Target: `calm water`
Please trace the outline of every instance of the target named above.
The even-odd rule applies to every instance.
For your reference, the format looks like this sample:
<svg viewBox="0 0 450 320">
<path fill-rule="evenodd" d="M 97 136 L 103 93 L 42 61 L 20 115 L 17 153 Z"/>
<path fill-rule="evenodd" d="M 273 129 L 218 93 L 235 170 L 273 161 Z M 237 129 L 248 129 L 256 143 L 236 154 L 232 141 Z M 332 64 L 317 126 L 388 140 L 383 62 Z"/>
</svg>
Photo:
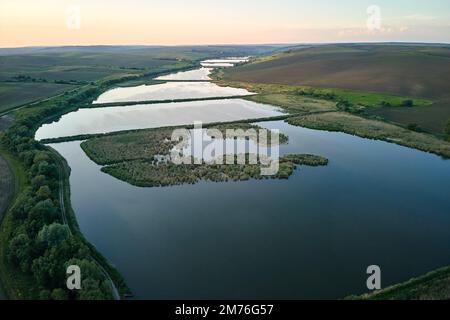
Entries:
<svg viewBox="0 0 450 320">
<path fill-rule="evenodd" d="M 251 93 L 244 89 L 226 87 L 222 87 L 210 82 L 167 82 L 167 83 L 152 85 L 144 85 L 133 87 L 122 87 L 109 90 L 99 96 L 97 100 L 93 103 L 106 103 L 125 102 L 161 100 L 188 99 L 237 96 L 251 95 Z"/>
<path fill-rule="evenodd" d="M 59 120 L 49 124 L 45 124 L 37 130 L 35 138 L 37 140 L 86 134 L 91 134 L 136 129 L 152 128 L 164 126 L 191 125 L 196 121 L 200 121 L 204 123 L 233 121 L 245 119 L 259 119 L 274 116 L 281 115 L 279 108 L 240 99 L 199 101 L 176 103 L 146 104 L 122 107 L 87 108 L 78 110 L 62 116 Z"/>
<path fill-rule="evenodd" d="M 211 59 L 202 61 L 201 64 L 204 67 L 208 67 L 212 68 L 217 67 L 232 67 L 239 63 L 249 62 L 250 57 L 229 57 L 231 58 L 221 59 Z"/>
<path fill-rule="evenodd" d="M 302 167 L 287 181 L 272 180 L 229 183 L 211 183 L 161 188 L 138 188 L 101 173 L 100 167 L 89 160 L 79 147 L 79 141 L 53 145 L 67 160 L 72 169 L 71 178 L 72 203 L 83 233 L 120 271 L 138 298 L 165 299 L 264 298 L 279 299 L 341 298 L 347 294 L 365 292 L 366 266 L 377 263 L 382 269 L 382 285 L 386 286 L 450 263 L 450 197 L 450 162 L 433 155 L 384 142 L 369 140 L 348 135 L 298 128 L 278 121 L 260 124 L 269 128 L 276 128 L 289 135 L 290 143 L 280 148 L 282 153 L 306 152 L 327 156 L 331 161 L 327 167 L 314 168 Z"/>
<path fill-rule="evenodd" d="M 251 57 L 229 57 L 231 58 L 217 59 L 210 59 L 202 61 L 202 63 L 228 63 L 235 64 L 239 63 L 248 62 L 250 58 Z"/>
<path fill-rule="evenodd" d="M 204 67 L 194 70 L 180 72 L 162 76 L 155 78 L 155 80 L 182 81 L 190 80 L 194 80 L 207 81 L 212 79 L 208 76 L 211 74 L 212 69 L 210 68 L 205 68 Z"/>
<path fill-rule="evenodd" d="M 318 168 L 300 167 L 289 180 L 276 180 L 223 183 L 204 182 L 194 185 L 159 188 L 138 188 L 102 173 L 100 167 L 88 159 L 79 146 L 80 141 L 51 145 L 66 158 L 72 170 L 70 179 L 73 204 L 82 232 L 120 271 L 138 298 L 161 299 L 282 299 L 341 298 L 349 294 L 365 293 L 366 267 L 375 263 L 382 267 L 382 286 L 390 285 L 450 263 L 450 197 L 450 162 L 433 155 L 388 143 L 360 138 L 344 134 L 304 129 L 277 121 L 261 123 L 264 128 L 279 129 L 290 136 L 290 144 L 281 146 L 281 153 L 313 153 L 329 157 L 330 165 Z M 144 106 L 81 110 L 62 117 L 59 122 L 42 127 L 38 132 L 41 138 L 84 133 L 113 131 L 153 125 L 170 125 L 173 119 L 188 121 L 206 115 L 219 115 L 227 119 L 241 114 L 249 105 L 232 108 L 230 104 L 243 104 L 240 100 L 201 102 Z M 193 94 L 190 88 L 179 94 Z M 179 97 L 177 92 L 170 99 Z M 261 105 L 252 105 L 258 110 Z"/>
<path fill-rule="evenodd" d="M 233 63 L 229 63 L 225 62 L 221 63 L 214 63 L 202 62 L 201 65 L 203 67 L 213 68 L 218 67 L 233 67 L 234 65 Z"/>
</svg>

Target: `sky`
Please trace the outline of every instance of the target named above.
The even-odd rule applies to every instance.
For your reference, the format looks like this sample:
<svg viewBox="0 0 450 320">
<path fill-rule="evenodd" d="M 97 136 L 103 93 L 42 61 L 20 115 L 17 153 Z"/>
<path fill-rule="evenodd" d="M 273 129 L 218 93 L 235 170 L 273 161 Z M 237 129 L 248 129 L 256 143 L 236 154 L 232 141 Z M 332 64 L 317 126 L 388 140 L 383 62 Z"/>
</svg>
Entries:
<svg viewBox="0 0 450 320">
<path fill-rule="evenodd" d="M 278 43 L 374 42 L 382 41 L 429 42 L 450 42 L 450 0 L 370 0 L 313 0 L 163 0 L 0 0 L 0 47 L 42 46 L 55 45 L 94 45 L 98 44 L 127 45 L 243 44 Z"/>
</svg>

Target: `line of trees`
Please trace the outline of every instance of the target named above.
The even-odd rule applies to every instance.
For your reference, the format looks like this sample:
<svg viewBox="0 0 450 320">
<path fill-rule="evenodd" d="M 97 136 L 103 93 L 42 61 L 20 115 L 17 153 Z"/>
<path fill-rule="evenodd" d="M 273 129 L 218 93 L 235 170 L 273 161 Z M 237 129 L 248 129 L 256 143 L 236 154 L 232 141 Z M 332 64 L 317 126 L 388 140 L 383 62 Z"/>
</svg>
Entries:
<svg viewBox="0 0 450 320">
<path fill-rule="evenodd" d="M 33 281 L 29 284 L 33 287 L 25 292 L 18 292 L 18 288 L 11 288 L 15 295 L 24 298 L 35 298 L 59 300 L 64 299 L 112 299 L 111 289 L 102 272 L 92 259 L 90 254 L 90 250 L 78 236 L 71 233 L 68 226 L 63 224 L 61 217 L 59 194 L 59 175 L 58 166 L 51 154 L 45 147 L 34 140 L 34 133 L 37 125 L 49 116 L 60 113 L 78 103 L 86 103 L 86 99 L 90 99 L 97 93 L 97 89 L 92 88 L 88 90 L 74 91 L 62 101 L 47 101 L 35 106 L 18 111 L 14 123 L 0 138 L 1 144 L 19 158 L 26 172 L 27 184 L 25 190 L 19 195 L 4 221 L 9 227 L 3 226 L 3 232 L 8 231 L 4 236 L 7 240 L 3 245 L 5 250 L 7 267 L 14 276 L 26 278 L 31 274 Z M 82 290 L 71 291 L 66 288 L 66 272 L 68 265 L 77 264 L 81 269 L 82 285 Z"/>
</svg>

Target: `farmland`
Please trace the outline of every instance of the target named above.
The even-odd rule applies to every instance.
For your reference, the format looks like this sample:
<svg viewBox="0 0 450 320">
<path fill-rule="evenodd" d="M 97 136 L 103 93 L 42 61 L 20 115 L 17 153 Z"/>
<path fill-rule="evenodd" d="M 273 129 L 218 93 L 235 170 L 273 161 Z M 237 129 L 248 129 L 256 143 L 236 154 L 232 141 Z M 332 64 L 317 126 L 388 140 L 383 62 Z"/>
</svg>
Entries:
<svg viewBox="0 0 450 320">
<path fill-rule="evenodd" d="M 445 123 L 450 117 L 450 98 L 448 94 L 450 90 L 450 47 L 446 45 L 404 45 L 382 44 L 370 45 L 364 44 L 319 46 L 310 48 L 292 49 L 285 53 L 272 55 L 270 58 L 258 59 L 253 63 L 228 70 L 224 73 L 223 78 L 229 81 L 307 86 L 318 88 L 331 88 L 356 91 L 372 101 L 378 95 L 386 95 L 410 97 L 423 99 L 434 102 L 426 108 L 403 108 L 392 103 L 386 104 L 381 108 L 367 110 L 368 113 L 405 126 L 416 123 L 422 129 L 438 135 L 442 135 Z M 348 96 L 352 99 L 353 93 Z"/>
<path fill-rule="evenodd" d="M 34 101 L 47 98 L 64 92 L 73 87 L 72 85 L 60 84 L 38 83 L 0 83 L 0 113 L 1 113 L 15 107 Z"/>
<path fill-rule="evenodd" d="M 170 48 L 166 47 L 152 47 L 138 46 L 134 47 L 110 46 L 94 46 L 92 47 L 62 47 L 10 49 L 0 49 L 0 113 L 15 107 L 53 96 L 82 85 L 88 85 L 95 81 L 101 80 L 105 81 L 117 79 L 139 77 L 139 80 L 132 79 L 120 85 L 135 85 L 150 82 L 155 73 L 164 71 L 169 72 L 191 68 L 201 59 L 220 56 L 225 53 L 234 54 L 248 54 L 272 51 L 278 49 L 270 46 L 249 46 L 235 47 L 231 46 L 185 47 Z"/>
</svg>

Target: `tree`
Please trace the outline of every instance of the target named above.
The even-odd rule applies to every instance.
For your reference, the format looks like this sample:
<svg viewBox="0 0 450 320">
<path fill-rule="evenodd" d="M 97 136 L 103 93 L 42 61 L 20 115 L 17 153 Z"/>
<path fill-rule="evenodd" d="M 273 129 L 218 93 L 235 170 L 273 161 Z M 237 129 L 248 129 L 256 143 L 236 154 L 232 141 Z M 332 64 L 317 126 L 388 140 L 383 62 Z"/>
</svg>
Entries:
<svg viewBox="0 0 450 320">
<path fill-rule="evenodd" d="M 26 234 L 19 234 L 10 240 L 8 250 L 8 258 L 13 265 L 19 266 L 22 272 L 26 272 L 30 269 L 31 253 L 32 244 L 29 238 Z"/>
<path fill-rule="evenodd" d="M 44 161 L 48 161 L 49 159 L 49 157 L 47 153 L 43 151 L 40 151 L 36 153 L 34 158 L 33 160 L 34 164 L 39 164 Z"/>
<path fill-rule="evenodd" d="M 42 300 L 50 300 L 51 298 L 51 292 L 48 290 L 41 290 L 39 294 L 39 299 Z"/>
<path fill-rule="evenodd" d="M 68 298 L 68 294 L 66 290 L 59 288 L 52 290 L 51 298 L 54 300 L 67 300 Z"/>
<path fill-rule="evenodd" d="M 60 223 L 54 223 L 50 225 L 45 225 L 41 230 L 38 235 L 38 240 L 45 243 L 49 246 L 55 246 L 62 242 L 63 241 L 69 238 L 70 234 L 70 231 L 68 226 L 59 224 Z"/>
<path fill-rule="evenodd" d="M 42 221 L 46 223 L 50 223 L 54 221 L 56 217 L 57 211 L 57 210 L 53 204 L 52 200 L 48 199 L 47 199 L 37 203 L 31 210 L 30 213 L 31 217 L 42 220 Z"/>
<path fill-rule="evenodd" d="M 46 184 L 45 186 L 41 186 L 36 193 L 39 199 L 43 200 L 48 199 L 50 198 L 52 194 L 50 189 Z"/>
<path fill-rule="evenodd" d="M 82 280 L 81 289 L 78 293 L 78 299 L 85 300 L 103 300 L 112 298 L 111 293 L 111 289 L 106 280 L 102 272 L 99 268 L 93 261 L 86 259 L 72 259 L 67 261 L 65 265 L 66 267 L 70 265 L 76 265 L 80 267 Z"/>
<path fill-rule="evenodd" d="M 31 184 L 34 189 L 37 190 L 41 187 L 45 185 L 46 183 L 46 177 L 43 175 L 37 175 L 31 180 Z"/>
</svg>

